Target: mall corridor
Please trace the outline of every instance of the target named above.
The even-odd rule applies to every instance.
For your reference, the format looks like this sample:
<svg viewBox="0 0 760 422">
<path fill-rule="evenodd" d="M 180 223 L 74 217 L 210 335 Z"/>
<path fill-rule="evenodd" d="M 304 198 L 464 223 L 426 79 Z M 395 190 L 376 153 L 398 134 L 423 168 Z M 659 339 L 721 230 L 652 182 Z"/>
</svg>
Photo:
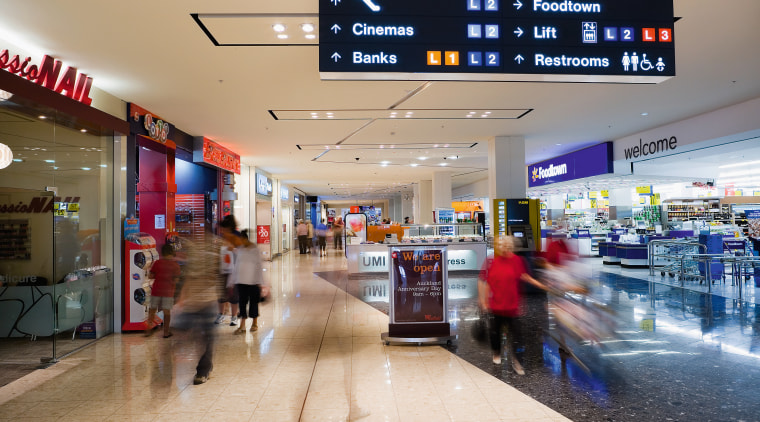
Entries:
<svg viewBox="0 0 760 422">
<path fill-rule="evenodd" d="M 219 325 L 213 373 L 206 384 L 192 385 L 197 354 L 187 334 L 178 332 L 168 340 L 157 333 L 147 338 L 140 333 L 113 334 L 43 370 L 39 370 L 0 389 L 0 420 L 55 421 L 325 421 L 565 421 L 563 416 L 440 346 L 384 346 L 379 335 L 387 330 L 388 316 L 315 274 L 345 274 L 345 258 L 333 249 L 326 258 L 290 252 L 268 264 L 274 299 L 263 306 L 258 331 L 244 336 L 233 335 L 234 326 Z"/>
</svg>

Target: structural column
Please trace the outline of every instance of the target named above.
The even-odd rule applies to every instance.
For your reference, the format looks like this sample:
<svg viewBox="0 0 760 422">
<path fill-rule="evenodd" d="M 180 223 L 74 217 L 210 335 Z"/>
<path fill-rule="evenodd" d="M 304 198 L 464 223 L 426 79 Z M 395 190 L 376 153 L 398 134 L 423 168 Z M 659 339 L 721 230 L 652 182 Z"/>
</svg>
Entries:
<svg viewBox="0 0 760 422">
<path fill-rule="evenodd" d="M 452 198 L 452 193 L 451 172 L 446 171 L 444 172 L 434 172 L 432 182 L 432 199 L 433 209 L 438 208 L 451 208 Z"/>
<path fill-rule="evenodd" d="M 488 166 L 489 196 L 490 200 L 501 198 L 525 198 L 527 186 L 527 170 L 525 160 L 525 139 L 521 136 L 501 136 L 488 140 Z"/>
<path fill-rule="evenodd" d="M 414 197 L 414 209 L 415 211 L 414 220 L 416 224 L 433 224 L 432 211 L 432 180 L 422 180 L 415 186 Z"/>
</svg>

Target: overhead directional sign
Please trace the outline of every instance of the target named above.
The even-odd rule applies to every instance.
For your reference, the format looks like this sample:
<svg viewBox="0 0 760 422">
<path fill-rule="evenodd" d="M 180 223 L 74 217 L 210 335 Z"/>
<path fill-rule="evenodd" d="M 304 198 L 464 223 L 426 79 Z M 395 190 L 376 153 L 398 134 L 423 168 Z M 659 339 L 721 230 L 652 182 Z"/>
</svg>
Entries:
<svg viewBox="0 0 760 422">
<path fill-rule="evenodd" d="M 673 0 L 601 0 L 585 2 L 568 0 L 553 1 L 537 0 L 320 0 L 320 74 L 322 79 L 542 81 L 656 83 L 675 76 Z"/>
</svg>

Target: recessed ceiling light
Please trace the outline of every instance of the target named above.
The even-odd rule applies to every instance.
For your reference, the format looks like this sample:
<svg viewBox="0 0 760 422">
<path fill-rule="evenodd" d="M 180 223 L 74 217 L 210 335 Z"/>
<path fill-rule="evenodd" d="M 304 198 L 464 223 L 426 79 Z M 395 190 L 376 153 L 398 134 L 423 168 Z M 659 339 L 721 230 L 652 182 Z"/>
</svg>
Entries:
<svg viewBox="0 0 760 422">
<path fill-rule="evenodd" d="M 101 164 L 100 167 L 105 168 L 107 167 L 107 164 Z"/>
<path fill-rule="evenodd" d="M 388 165 L 386 164 L 390 164 L 390 161 L 381 161 L 381 164 Z"/>
<path fill-rule="evenodd" d="M 278 34 L 277 37 L 279 39 L 287 39 L 288 37 L 288 35 L 286 34 Z"/>
<path fill-rule="evenodd" d="M 642 111 L 641 116 L 647 116 L 650 114 L 647 112 L 643 112 Z"/>
<path fill-rule="evenodd" d="M 55 163 L 55 160 L 44 160 L 44 162 L 49 163 Z"/>
<path fill-rule="evenodd" d="M 428 159 L 428 157 L 422 156 L 417 158 L 419 159 L 417 160 L 421 160 L 423 161 Z"/>
<path fill-rule="evenodd" d="M 83 170 L 88 171 L 92 169 L 88 167 L 87 167 L 82 167 L 81 170 Z"/>
<path fill-rule="evenodd" d="M 286 26 L 278 23 L 279 24 L 274 24 L 272 27 L 275 32 L 283 32 L 286 28 Z"/>
<path fill-rule="evenodd" d="M 81 129 L 80 128 L 80 132 L 85 133 L 87 132 L 87 129 L 83 129 L 85 128 Z"/>
<path fill-rule="evenodd" d="M 554 144 L 557 146 L 561 146 L 563 144 L 559 143 Z"/>
<path fill-rule="evenodd" d="M 447 163 L 439 163 L 439 166 L 447 166 Z"/>
<path fill-rule="evenodd" d="M 416 167 L 420 164 L 416 163 L 411 163 L 410 166 L 415 167 Z"/>
<path fill-rule="evenodd" d="M 41 115 L 40 114 L 39 119 L 45 119 L 48 117 L 44 115 Z"/>
<path fill-rule="evenodd" d="M 315 29 L 313 24 L 309 23 L 303 23 L 305 24 L 301 24 L 301 29 L 305 32 L 313 32 L 314 30 Z"/>
<path fill-rule="evenodd" d="M 16 162 L 23 162 L 23 160 L 19 158 L 15 158 L 11 161 Z"/>
<path fill-rule="evenodd" d="M 316 35 L 314 34 L 306 34 L 305 37 L 307 39 L 315 39 L 316 37 Z"/>
<path fill-rule="evenodd" d="M 454 155 L 455 156 L 450 156 L 446 158 L 448 159 L 455 160 L 459 158 L 458 156 Z"/>
</svg>

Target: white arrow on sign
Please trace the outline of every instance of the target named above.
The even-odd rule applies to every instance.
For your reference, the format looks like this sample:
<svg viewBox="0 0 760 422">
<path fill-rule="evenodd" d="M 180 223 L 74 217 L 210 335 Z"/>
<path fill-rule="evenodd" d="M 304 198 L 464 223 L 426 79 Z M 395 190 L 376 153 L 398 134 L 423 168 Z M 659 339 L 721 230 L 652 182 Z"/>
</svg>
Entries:
<svg viewBox="0 0 760 422">
<path fill-rule="evenodd" d="M 525 60 L 523 56 L 519 54 L 513 59 L 519 63 L 517 64 L 521 64 L 522 61 Z"/>
<path fill-rule="evenodd" d="M 330 57 L 336 62 L 337 64 L 337 62 L 341 57 L 341 55 L 336 52 Z"/>
<path fill-rule="evenodd" d="M 335 4 L 333 5 L 336 6 L 342 1 L 340 0 L 331 0 L 331 3 Z"/>
<path fill-rule="evenodd" d="M 372 12 L 379 12 L 381 9 L 381 7 L 373 2 L 373 0 L 363 0 L 364 3 L 369 7 Z"/>
<path fill-rule="evenodd" d="M 517 27 L 517 28 L 514 32 L 518 38 L 522 36 L 524 32 L 523 31 L 520 27 Z"/>
<path fill-rule="evenodd" d="M 331 29 L 336 35 L 341 29 L 341 28 L 338 24 L 334 24 L 331 28 Z"/>
<path fill-rule="evenodd" d="M 520 10 L 523 5 L 520 1 L 521 0 L 516 0 L 516 2 L 512 5 L 515 6 L 517 10 Z"/>
</svg>

